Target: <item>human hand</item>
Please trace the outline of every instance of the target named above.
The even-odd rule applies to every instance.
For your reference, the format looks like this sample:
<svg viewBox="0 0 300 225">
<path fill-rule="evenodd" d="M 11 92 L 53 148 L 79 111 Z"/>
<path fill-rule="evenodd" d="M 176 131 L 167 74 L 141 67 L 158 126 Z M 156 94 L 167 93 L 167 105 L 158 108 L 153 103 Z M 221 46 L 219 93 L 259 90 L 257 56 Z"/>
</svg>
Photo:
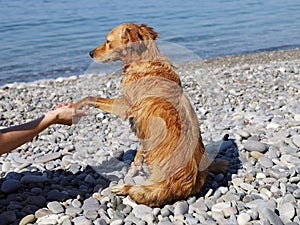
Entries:
<svg viewBox="0 0 300 225">
<path fill-rule="evenodd" d="M 66 104 L 60 104 L 55 110 L 51 111 L 49 111 L 46 115 L 52 116 L 52 122 L 53 124 L 57 124 L 70 125 L 78 123 L 79 121 L 82 117 L 87 115 L 87 112 L 84 110 L 79 110 L 75 108 L 73 103 L 70 103 Z"/>
</svg>

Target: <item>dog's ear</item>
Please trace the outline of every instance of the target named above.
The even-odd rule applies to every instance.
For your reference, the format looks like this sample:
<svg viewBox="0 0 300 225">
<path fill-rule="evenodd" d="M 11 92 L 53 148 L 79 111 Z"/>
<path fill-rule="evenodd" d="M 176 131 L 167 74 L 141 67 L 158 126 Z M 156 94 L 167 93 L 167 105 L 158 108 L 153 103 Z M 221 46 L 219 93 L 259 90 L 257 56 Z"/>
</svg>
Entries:
<svg viewBox="0 0 300 225">
<path fill-rule="evenodd" d="M 121 37 L 123 41 L 123 44 L 127 45 L 127 51 L 131 51 L 132 50 L 136 52 L 140 55 L 146 50 L 146 46 L 144 42 L 142 41 L 146 40 L 141 33 L 139 29 L 136 28 L 132 29 L 127 28 L 123 28 L 121 31 Z"/>
<path fill-rule="evenodd" d="M 141 35 L 143 35 L 147 37 L 148 38 L 144 38 L 148 40 L 151 39 L 149 40 L 154 40 L 156 39 L 158 35 L 157 32 L 154 31 L 152 27 L 148 27 L 148 26 L 144 24 L 140 24 L 139 27 L 142 32 L 141 31 Z"/>
<path fill-rule="evenodd" d="M 143 40 L 143 37 L 142 36 L 137 29 L 135 29 L 123 28 L 121 31 L 121 35 L 122 41 L 123 39 L 126 45 L 129 42 L 133 42 L 131 43 L 138 42 L 139 42 Z"/>
<path fill-rule="evenodd" d="M 158 35 L 157 32 L 154 31 L 153 28 L 149 27 L 148 26 L 144 24 L 140 24 L 136 29 L 123 28 L 121 31 L 121 37 L 126 43 L 129 42 L 136 42 L 146 40 L 154 40 L 156 39 Z"/>
</svg>

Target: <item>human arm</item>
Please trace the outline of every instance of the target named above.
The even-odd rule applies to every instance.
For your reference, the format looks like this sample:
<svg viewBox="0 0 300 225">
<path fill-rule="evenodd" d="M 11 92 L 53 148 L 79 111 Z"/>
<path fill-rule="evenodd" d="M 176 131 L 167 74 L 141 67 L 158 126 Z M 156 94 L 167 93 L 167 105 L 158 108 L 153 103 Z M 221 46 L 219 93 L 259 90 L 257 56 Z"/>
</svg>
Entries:
<svg viewBox="0 0 300 225">
<path fill-rule="evenodd" d="M 54 110 L 48 112 L 43 116 L 39 118 L 24 124 L 7 128 L 0 130 L 0 155 L 8 152 L 29 141 L 38 134 L 45 129 L 53 124 L 58 124 L 71 125 L 79 120 L 83 116 L 87 113 L 83 110 L 78 110 L 74 114 L 73 104 L 69 103 L 67 106 L 63 106 Z"/>
</svg>

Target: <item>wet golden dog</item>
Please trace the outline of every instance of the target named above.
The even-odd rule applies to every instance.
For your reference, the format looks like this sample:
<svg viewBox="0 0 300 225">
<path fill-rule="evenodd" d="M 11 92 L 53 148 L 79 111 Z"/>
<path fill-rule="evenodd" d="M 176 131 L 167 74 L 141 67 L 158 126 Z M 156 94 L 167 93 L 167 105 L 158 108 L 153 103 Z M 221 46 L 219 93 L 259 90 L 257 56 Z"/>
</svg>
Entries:
<svg viewBox="0 0 300 225">
<path fill-rule="evenodd" d="M 154 40 L 157 38 L 157 33 L 151 28 L 143 24 L 139 25 L 133 24 L 123 24 L 114 28 L 107 35 L 104 43 L 90 52 L 90 57 L 99 62 L 106 62 L 119 60 L 123 61 L 123 78 L 122 82 L 123 94 L 121 98 L 86 97 L 77 104 L 78 109 L 84 105 L 92 105 L 102 110 L 116 115 L 124 119 L 129 119 L 132 127 L 141 143 L 134 160 L 133 164 L 137 166 L 141 163 L 146 163 L 149 170 L 149 176 L 143 185 L 133 185 L 127 184 L 113 187 L 112 191 L 121 195 L 128 195 L 137 202 L 151 206 L 160 206 L 177 200 L 184 199 L 193 194 L 199 193 L 205 182 L 209 169 L 209 165 L 199 168 L 200 164 L 204 165 L 207 161 L 204 146 L 202 142 L 197 116 L 182 89 L 180 79 L 167 58 L 161 54 Z M 224 169 L 224 163 L 214 164 L 214 169 Z"/>
</svg>

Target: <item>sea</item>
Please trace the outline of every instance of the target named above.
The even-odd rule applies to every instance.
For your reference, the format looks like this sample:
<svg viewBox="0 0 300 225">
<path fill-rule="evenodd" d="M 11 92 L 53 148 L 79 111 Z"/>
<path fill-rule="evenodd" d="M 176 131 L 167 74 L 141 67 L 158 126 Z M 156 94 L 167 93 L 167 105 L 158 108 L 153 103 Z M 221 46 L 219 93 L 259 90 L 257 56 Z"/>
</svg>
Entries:
<svg viewBox="0 0 300 225">
<path fill-rule="evenodd" d="M 133 22 L 139 24 L 146 24 L 154 28 L 159 34 L 159 40 L 163 43 L 171 43 L 186 49 L 200 58 L 207 58 L 264 51 L 300 48 L 300 0 L 170 0 L 166 1 L 150 0 L 145 1 L 139 0 L 129 0 L 125 1 L 119 0 L 30 0 L 0 0 L 0 86 L 14 82 L 29 82 L 35 80 L 70 76 L 83 74 L 92 62 L 88 52 L 103 42 L 106 34 L 115 26 L 124 23 Z"/>
</svg>

